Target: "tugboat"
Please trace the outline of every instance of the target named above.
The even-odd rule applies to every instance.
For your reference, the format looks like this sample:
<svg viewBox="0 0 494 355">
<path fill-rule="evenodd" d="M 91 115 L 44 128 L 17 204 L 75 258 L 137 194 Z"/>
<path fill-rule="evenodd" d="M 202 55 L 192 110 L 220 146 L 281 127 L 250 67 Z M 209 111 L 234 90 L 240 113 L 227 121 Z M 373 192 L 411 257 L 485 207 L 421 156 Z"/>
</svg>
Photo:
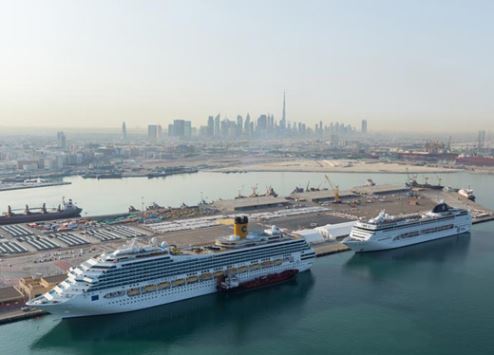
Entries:
<svg viewBox="0 0 494 355">
<path fill-rule="evenodd" d="M 253 289 L 271 285 L 276 284 L 287 281 L 293 278 L 298 273 L 298 269 L 290 269 L 281 272 L 262 276 L 248 281 L 242 282 L 234 275 L 229 275 L 224 277 L 223 280 L 218 283 L 218 289 L 224 292 L 239 291 Z"/>
</svg>

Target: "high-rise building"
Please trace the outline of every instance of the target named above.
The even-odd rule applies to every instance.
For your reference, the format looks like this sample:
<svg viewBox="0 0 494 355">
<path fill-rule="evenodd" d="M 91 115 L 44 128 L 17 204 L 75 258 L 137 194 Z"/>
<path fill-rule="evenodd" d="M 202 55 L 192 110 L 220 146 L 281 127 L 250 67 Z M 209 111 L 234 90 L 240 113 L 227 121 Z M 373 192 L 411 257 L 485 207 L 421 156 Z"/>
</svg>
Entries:
<svg viewBox="0 0 494 355">
<path fill-rule="evenodd" d="M 185 121 L 184 124 L 184 137 L 187 138 L 191 138 L 192 134 L 192 128 L 191 121 Z"/>
<path fill-rule="evenodd" d="M 480 151 L 484 149 L 485 147 L 486 131 L 484 130 L 480 130 L 478 134 L 478 150 Z"/>
<path fill-rule="evenodd" d="M 208 119 L 207 132 L 207 134 L 209 137 L 213 137 L 214 135 L 214 127 L 215 125 L 214 118 L 213 116 L 209 116 Z"/>
<path fill-rule="evenodd" d="M 284 90 L 283 97 L 283 101 L 282 116 L 280 122 L 280 129 L 285 130 L 286 126 L 286 101 L 285 92 Z"/>
<path fill-rule="evenodd" d="M 151 124 L 153 125 L 148 125 L 148 139 L 152 142 L 156 142 L 161 138 L 161 134 L 162 130 L 161 125 Z"/>
<path fill-rule="evenodd" d="M 57 133 L 57 147 L 63 149 L 67 148 L 66 147 L 66 138 L 64 132 L 60 131 L 58 132 Z"/>
<path fill-rule="evenodd" d="M 191 121 L 187 121 L 182 119 L 178 119 L 173 121 L 173 123 L 169 125 L 168 131 L 168 135 L 170 136 L 182 138 L 190 138 L 192 135 L 192 128 Z"/>
<path fill-rule="evenodd" d="M 122 124 L 122 139 L 125 141 L 127 141 L 127 133 L 126 124 L 124 121 Z"/>
<path fill-rule="evenodd" d="M 237 115 L 236 131 L 236 135 L 237 137 L 242 135 L 243 131 L 243 117 L 241 115 Z"/>
<path fill-rule="evenodd" d="M 263 114 L 259 116 L 257 120 L 257 129 L 258 133 L 263 133 L 267 130 L 268 122 L 268 116 L 265 114 Z"/>
<path fill-rule="evenodd" d="M 244 123 L 244 133 L 248 136 L 250 136 L 252 134 L 251 127 L 251 120 L 250 115 L 251 114 L 247 113 Z"/>
<path fill-rule="evenodd" d="M 174 120 L 173 123 L 173 136 L 180 137 L 184 137 L 185 135 L 185 122 L 186 121 L 178 119 L 180 120 Z"/>
<path fill-rule="evenodd" d="M 367 120 L 363 119 L 365 120 L 362 120 L 361 125 L 361 133 L 366 134 L 368 129 L 368 127 Z"/>
<path fill-rule="evenodd" d="M 214 123 L 214 136 L 220 136 L 220 114 L 218 114 L 215 116 Z"/>
</svg>

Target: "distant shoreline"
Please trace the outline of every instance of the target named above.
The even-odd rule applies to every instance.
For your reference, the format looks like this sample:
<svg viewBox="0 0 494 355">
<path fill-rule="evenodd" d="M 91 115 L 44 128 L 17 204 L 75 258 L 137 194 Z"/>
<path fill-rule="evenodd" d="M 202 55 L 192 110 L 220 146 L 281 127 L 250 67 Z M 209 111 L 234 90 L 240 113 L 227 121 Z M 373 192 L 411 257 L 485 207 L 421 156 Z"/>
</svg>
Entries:
<svg viewBox="0 0 494 355">
<path fill-rule="evenodd" d="M 232 166 L 208 170 L 212 172 L 227 173 L 262 172 L 299 172 L 322 173 L 365 173 L 370 174 L 374 173 L 387 174 L 441 174 L 462 172 L 465 169 L 454 168 L 423 166 L 419 166 L 410 164 L 406 164 L 379 162 L 369 162 L 354 160 L 297 160 L 293 161 L 282 161 L 253 164 L 242 166 Z"/>
</svg>

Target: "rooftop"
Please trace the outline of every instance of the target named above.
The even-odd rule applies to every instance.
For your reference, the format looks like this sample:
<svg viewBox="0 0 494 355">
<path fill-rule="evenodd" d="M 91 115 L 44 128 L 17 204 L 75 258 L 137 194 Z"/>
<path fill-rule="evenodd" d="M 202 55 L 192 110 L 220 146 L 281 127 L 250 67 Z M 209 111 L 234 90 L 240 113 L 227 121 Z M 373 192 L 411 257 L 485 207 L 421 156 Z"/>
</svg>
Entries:
<svg viewBox="0 0 494 355">
<path fill-rule="evenodd" d="M 294 199 L 301 200 L 312 201 L 314 202 L 328 200 L 334 200 L 334 192 L 330 190 L 318 190 L 314 191 L 309 191 L 291 194 L 290 197 Z M 356 196 L 354 192 L 350 191 L 339 191 L 340 198 L 347 198 Z"/>
<path fill-rule="evenodd" d="M 286 198 L 282 197 L 262 196 L 256 197 L 249 197 L 230 200 L 219 200 L 213 203 L 216 207 L 222 210 L 231 211 L 245 210 L 279 205 L 285 205 L 289 203 L 289 202 Z"/>
</svg>

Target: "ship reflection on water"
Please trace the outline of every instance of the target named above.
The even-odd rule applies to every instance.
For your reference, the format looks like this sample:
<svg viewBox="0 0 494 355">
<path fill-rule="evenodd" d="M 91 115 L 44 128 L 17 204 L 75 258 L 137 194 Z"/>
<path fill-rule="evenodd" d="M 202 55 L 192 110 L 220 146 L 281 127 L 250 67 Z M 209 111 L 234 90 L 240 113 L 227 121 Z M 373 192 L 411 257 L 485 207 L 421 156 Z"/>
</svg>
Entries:
<svg viewBox="0 0 494 355">
<path fill-rule="evenodd" d="M 363 253 L 355 253 L 347 262 L 348 267 L 367 264 L 368 260 L 393 260 L 398 261 L 427 260 L 439 262 L 444 258 L 446 258 L 464 255 L 468 249 L 470 242 L 470 233 L 465 233 L 461 234 L 413 245 L 394 249 Z"/>
<path fill-rule="evenodd" d="M 133 312 L 103 316 L 67 319 L 60 322 L 30 346 L 34 350 L 56 348 L 70 348 L 72 352 L 80 345 L 84 347 L 92 343 L 116 342 L 139 343 L 141 348 L 148 346 L 152 348 L 159 342 L 161 346 L 169 346 L 178 342 L 184 342 L 189 338 L 201 338 L 202 343 L 209 341 L 213 344 L 219 340 L 214 336 L 206 336 L 215 328 L 223 329 L 225 336 L 222 341 L 242 342 L 243 339 L 261 335 L 270 336 L 270 332 L 260 332 L 259 329 L 264 327 L 282 329 L 302 315 L 305 301 L 314 283 L 314 278 L 310 272 L 303 272 L 294 279 L 282 284 L 255 290 L 232 294 L 218 293 L 171 304 Z M 288 314 L 291 322 L 286 322 L 279 314 Z M 134 347 L 131 353 L 139 353 Z"/>
<path fill-rule="evenodd" d="M 461 264 L 467 257 L 470 244 L 470 233 L 463 233 L 463 234 L 405 247 L 396 249 L 365 253 L 355 253 L 343 266 L 343 273 L 353 275 L 351 276 L 365 278 L 376 282 L 384 280 L 400 281 L 400 274 L 408 273 L 418 269 L 422 266 L 430 272 L 438 273 L 443 272 L 451 272 L 447 270 L 442 270 L 442 265 L 453 263 L 457 265 Z"/>
</svg>

